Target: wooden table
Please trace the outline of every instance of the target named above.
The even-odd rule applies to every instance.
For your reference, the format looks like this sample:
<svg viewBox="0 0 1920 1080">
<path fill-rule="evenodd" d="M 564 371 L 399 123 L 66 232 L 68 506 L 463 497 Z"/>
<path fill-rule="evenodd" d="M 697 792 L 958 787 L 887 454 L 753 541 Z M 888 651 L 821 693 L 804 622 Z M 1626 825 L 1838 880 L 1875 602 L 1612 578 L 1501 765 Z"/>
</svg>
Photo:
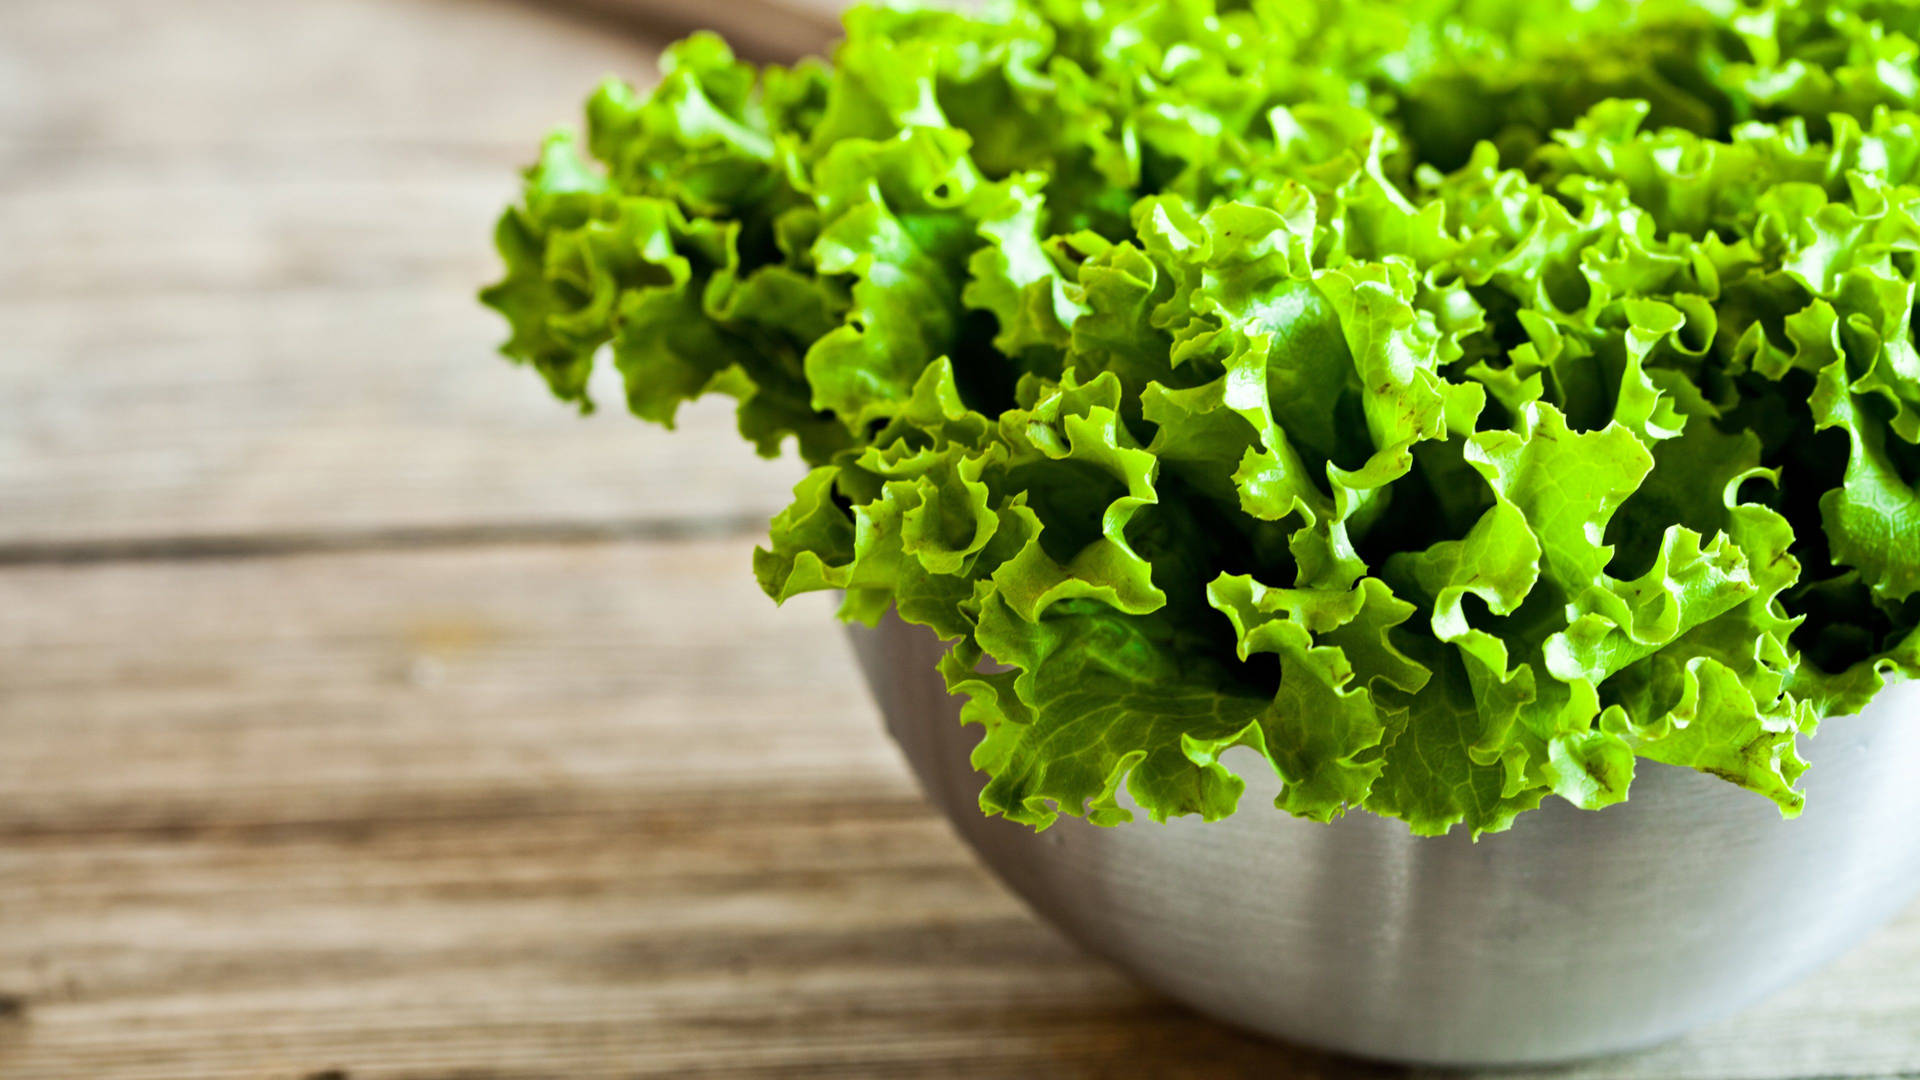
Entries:
<svg viewBox="0 0 1920 1080">
<path fill-rule="evenodd" d="M 1035 921 L 983 873 L 924 806 L 878 726 L 822 601 L 773 609 L 751 584 L 747 553 L 795 472 L 745 453 L 721 408 L 698 407 L 671 437 L 612 413 L 581 421 L 545 399 L 532 377 L 489 356 L 501 328 L 470 299 L 491 271 L 487 225 L 537 138 L 605 71 L 646 79 L 659 41 L 606 20 L 501 0 L 7 0 L 0 12 L 0 1075 L 10 1080 L 185 1077 L 384 1078 L 744 1076 L 1374 1076 L 1385 1071 L 1255 1042 L 1152 998 Z M 1920 1067 L 1920 921 L 1912 916 L 1848 959 L 1760 1008 L 1658 1052 L 1557 1073 L 1567 1078 L 1869 1076 Z"/>
</svg>

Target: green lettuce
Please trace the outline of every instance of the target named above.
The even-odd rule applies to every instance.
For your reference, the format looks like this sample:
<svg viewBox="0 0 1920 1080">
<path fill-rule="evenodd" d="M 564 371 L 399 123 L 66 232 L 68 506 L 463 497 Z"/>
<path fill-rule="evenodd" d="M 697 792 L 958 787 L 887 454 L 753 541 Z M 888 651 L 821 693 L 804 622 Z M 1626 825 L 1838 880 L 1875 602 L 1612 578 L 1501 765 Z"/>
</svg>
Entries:
<svg viewBox="0 0 1920 1080">
<path fill-rule="evenodd" d="M 1798 812 L 1799 738 L 1920 669 L 1920 353 L 1913 342 L 1920 252 L 1920 8 L 1887 0 L 1597 0 L 1567 9 L 1509 0 L 1013 0 L 978 15 L 914 8 L 855 8 L 830 63 L 754 67 L 707 34 L 674 45 L 649 93 L 609 81 L 589 101 L 585 134 L 555 134 L 496 231 L 506 275 L 483 295 L 511 324 L 505 351 L 583 409 L 596 358 L 611 356 L 634 414 L 670 426 L 681 403 L 712 392 L 736 398 L 741 436 L 769 457 L 792 445 L 809 467 L 753 564 L 772 598 L 836 589 L 843 617 L 872 624 L 891 610 L 950 643 L 939 671 L 978 726 L 983 810 L 1042 828 L 1064 812 L 1104 824 L 1151 816 L 1231 814 L 1245 786 L 1222 755 L 1245 746 L 1279 777 L 1279 809 L 1323 822 L 1355 808 L 1402 819 L 1418 834 L 1500 831 L 1550 795 L 1589 809 L 1625 800 L 1641 759 L 1705 770 Z"/>
</svg>

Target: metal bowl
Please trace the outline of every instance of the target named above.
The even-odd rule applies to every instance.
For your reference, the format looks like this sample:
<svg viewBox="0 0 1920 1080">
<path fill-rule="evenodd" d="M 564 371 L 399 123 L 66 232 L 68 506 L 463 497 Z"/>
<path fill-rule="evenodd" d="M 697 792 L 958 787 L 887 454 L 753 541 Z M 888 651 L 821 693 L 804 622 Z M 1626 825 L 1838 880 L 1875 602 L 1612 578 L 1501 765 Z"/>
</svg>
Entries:
<svg viewBox="0 0 1920 1080">
<path fill-rule="evenodd" d="M 888 725 L 928 795 L 988 866 L 1048 921 L 1152 987 L 1214 1018 L 1274 1037 L 1377 1059 L 1448 1065 L 1540 1064 L 1653 1044 L 1740 1008 L 1835 956 L 1904 906 L 1920 886 L 1920 848 L 1907 833 L 1920 817 L 1920 692 L 1913 683 L 1890 687 L 1864 715 L 1833 720 L 1808 744 L 1807 811 L 1787 822 L 1768 801 L 1699 773 L 1641 761 L 1629 803 L 1592 813 L 1553 800 L 1506 832 L 1474 843 L 1462 834 L 1416 839 L 1399 823 L 1360 813 L 1320 826 L 1268 809 L 1278 784 L 1252 754 L 1230 763 L 1249 783 L 1239 812 L 1220 823 L 1137 821 L 1110 829 L 1067 818 L 1041 834 L 980 813 L 976 798 L 984 780 L 967 763 L 979 731 L 957 723 L 959 699 L 947 696 L 933 668 L 942 648 L 932 634 L 890 618 L 876 630 L 854 627 L 853 643 Z"/>
</svg>

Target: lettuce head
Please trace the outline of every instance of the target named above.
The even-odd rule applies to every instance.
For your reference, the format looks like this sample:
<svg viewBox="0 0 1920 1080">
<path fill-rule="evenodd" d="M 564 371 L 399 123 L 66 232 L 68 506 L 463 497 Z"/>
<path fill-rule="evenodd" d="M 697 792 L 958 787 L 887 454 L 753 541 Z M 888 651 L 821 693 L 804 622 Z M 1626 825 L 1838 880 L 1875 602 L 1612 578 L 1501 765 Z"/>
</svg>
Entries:
<svg viewBox="0 0 1920 1080">
<path fill-rule="evenodd" d="M 633 414 L 670 426 L 681 403 L 711 392 L 737 399 L 739 433 L 765 456 L 793 447 L 808 466 L 752 568 L 772 598 L 836 589 L 843 618 L 871 623 L 890 610 L 950 642 L 940 673 L 981 727 L 982 810 L 1042 828 L 1064 812 L 1106 824 L 1147 816 L 1232 814 L 1244 787 L 1222 754 L 1246 746 L 1280 778 L 1279 810 L 1320 821 L 1357 809 L 1402 819 L 1418 834 L 1500 831 L 1550 795 L 1590 809 L 1625 800 L 1640 760 L 1697 768 L 1798 812 L 1799 738 L 1920 669 L 1920 315 L 1920 7 L 1892 0 L 1251 0 L 1016 0 L 979 12 L 857 7 L 830 61 L 755 67 L 706 34 L 671 47 L 649 92 L 608 81 L 587 103 L 585 134 L 553 134 L 496 231 L 506 274 L 483 296 L 511 325 L 504 351 L 581 407 L 596 358 L 611 357 Z"/>
</svg>

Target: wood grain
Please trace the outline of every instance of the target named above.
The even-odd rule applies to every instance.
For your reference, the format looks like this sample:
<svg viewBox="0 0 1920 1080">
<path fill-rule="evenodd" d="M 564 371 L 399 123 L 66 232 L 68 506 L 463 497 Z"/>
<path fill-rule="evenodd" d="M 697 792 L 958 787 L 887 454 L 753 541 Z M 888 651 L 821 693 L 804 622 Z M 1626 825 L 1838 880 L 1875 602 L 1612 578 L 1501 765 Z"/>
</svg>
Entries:
<svg viewBox="0 0 1920 1080">
<path fill-rule="evenodd" d="M 260 4 L 222 0 L 13 0 L 0 7 L 0 243 L 10 255 L 0 262 L 0 406 L 0 547 L 151 538 L 220 537 L 675 520 L 761 520 L 784 503 L 798 466 L 758 460 L 733 433 L 724 401 L 693 407 L 676 434 L 625 417 L 615 378 L 595 384 L 606 411 L 586 421 L 544 396 L 534 376 L 492 355 L 503 327 L 472 295 L 494 272 L 489 226 L 544 129 L 575 118 L 580 98 L 606 72 L 647 79 L 660 42 L 530 6 L 498 2 L 321 0 Z"/>
<path fill-rule="evenodd" d="M 1113 1075 L 1136 1065 L 1167 1076 L 1298 1065 L 1302 1076 L 1337 1067 L 1245 1040 L 1156 1002 L 1034 922 L 982 872 L 922 805 L 866 700 L 822 602 L 771 612 L 746 575 L 747 545 L 740 541 L 596 544 L 10 569 L 0 580 L 0 990 L 22 1001 L 23 1016 L 0 1028 L 0 1076 L 17 1077 L 303 1076 L 338 1067 L 354 1077 L 938 1075 Z"/>
</svg>

